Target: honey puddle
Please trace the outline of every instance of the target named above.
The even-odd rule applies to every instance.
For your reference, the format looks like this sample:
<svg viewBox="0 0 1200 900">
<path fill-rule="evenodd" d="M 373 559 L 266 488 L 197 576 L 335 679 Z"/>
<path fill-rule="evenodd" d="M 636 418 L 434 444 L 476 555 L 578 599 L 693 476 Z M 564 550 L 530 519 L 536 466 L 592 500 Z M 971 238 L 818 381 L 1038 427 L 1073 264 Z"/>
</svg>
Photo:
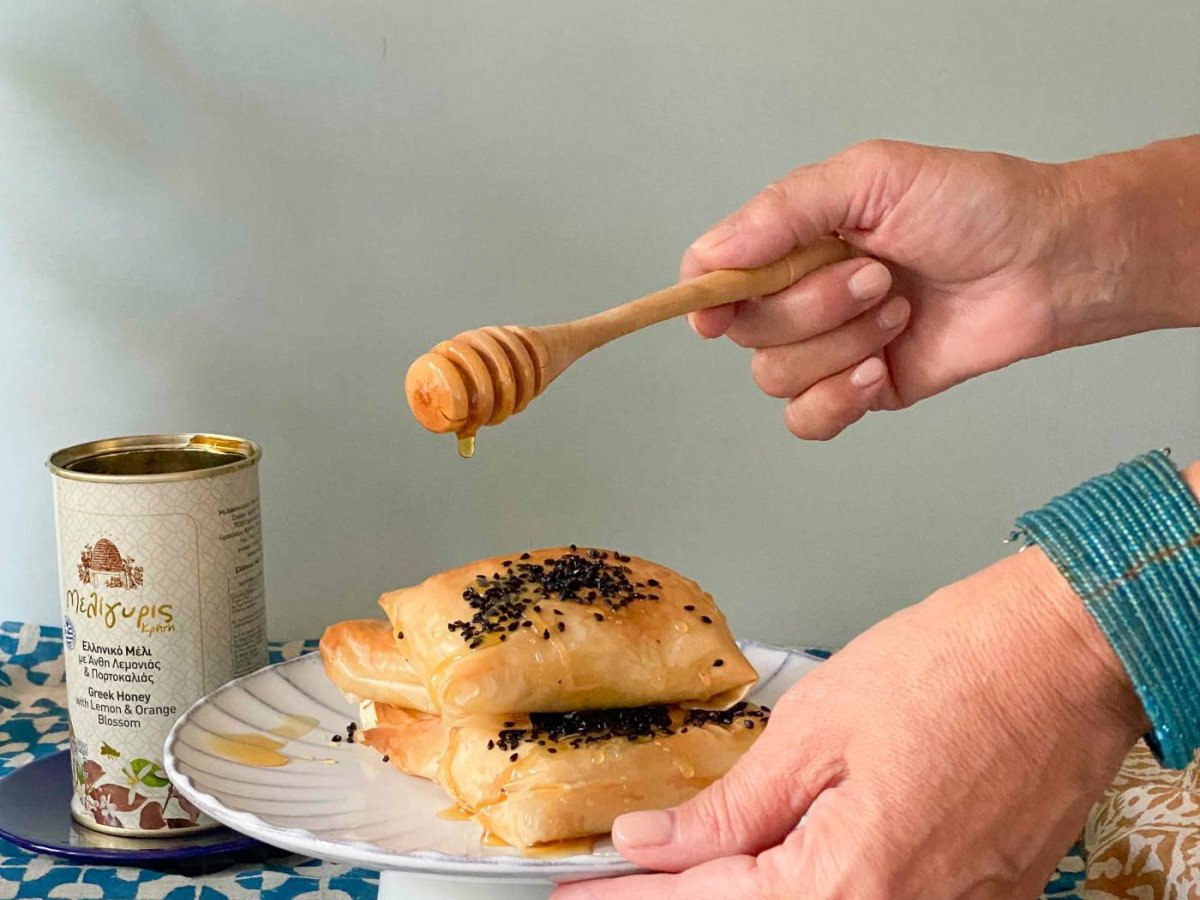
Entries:
<svg viewBox="0 0 1200 900">
<path fill-rule="evenodd" d="M 319 724 L 316 718 L 309 716 L 291 714 L 285 716 L 281 724 L 273 728 L 269 729 L 269 733 L 277 736 L 286 740 L 298 739 L 311 731 Z"/>
<path fill-rule="evenodd" d="M 212 734 L 209 738 L 211 749 L 224 758 L 246 765 L 261 767 L 280 767 L 288 764 L 290 758 L 279 752 L 288 741 L 301 737 L 317 726 L 318 720 L 310 716 L 296 715 L 284 715 L 282 723 L 268 730 L 271 737 L 263 734 L 245 733 Z"/>
<path fill-rule="evenodd" d="M 597 839 L 592 836 L 578 838 L 549 842 L 522 849 L 521 855 L 528 858 L 551 859 L 582 854 L 592 853 Z"/>
<path fill-rule="evenodd" d="M 454 821 L 467 821 L 471 819 L 471 813 L 459 806 L 453 805 L 437 812 L 436 814 L 439 819 Z"/>
<path fill-rule="evenodd" d="M 527 858 L 546 859 L 552 859 L 582 854 L 587 854 L 593 851 L 597 838 L 593 836 L 586 837 L 547 842 L 519 849 L 520 855 Z M 489 832 L 484 832 L 480 842 L 482 846 L 501 847 L 509 847 L 509 843 Z"/>
<path fill-rule="evenodd" d="M 287 742 L 259 734 L 245 733 L 243 734 L 211 734 L 208 739 L 211 749 L 223 758 L 246 765 L 261 767 L 278 767 L 288 764 L 288 757 L 279 752 Z"/>
</svg>

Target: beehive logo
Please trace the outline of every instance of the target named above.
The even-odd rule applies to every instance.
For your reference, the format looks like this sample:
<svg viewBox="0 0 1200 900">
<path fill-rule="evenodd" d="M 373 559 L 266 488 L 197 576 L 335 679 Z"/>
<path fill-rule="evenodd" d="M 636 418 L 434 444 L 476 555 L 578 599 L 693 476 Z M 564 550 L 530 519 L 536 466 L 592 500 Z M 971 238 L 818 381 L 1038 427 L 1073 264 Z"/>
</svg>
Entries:
<svg viewBox="0 0 1200 900">
<path fill-rule="evenodd" d="M 123 556 L 115 544 L 107 538 L 102 537 L 93 544 L 86 546 L 82 552 L 78 568 L 80 582 L 98 588 L 102 587 L 135 590 L 143 585 L 143 567 L 135 565 L 136 560 L 131 556 Z"/>
</svg>

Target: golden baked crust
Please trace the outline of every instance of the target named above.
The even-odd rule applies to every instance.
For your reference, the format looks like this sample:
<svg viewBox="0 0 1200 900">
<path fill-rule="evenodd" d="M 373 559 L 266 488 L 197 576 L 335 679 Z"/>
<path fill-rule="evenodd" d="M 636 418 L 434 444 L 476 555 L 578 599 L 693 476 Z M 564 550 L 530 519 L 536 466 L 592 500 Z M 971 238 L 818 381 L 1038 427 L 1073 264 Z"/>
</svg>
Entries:
<svg viewBox="0 0 1200 900">
<path fill-rule="evenodd" d="M 621 713 L 632 726 L 571 733 L 572 727 L 537 730 L 538 723 L 572 716 L 536 716 L 531 720 L 475 717 L 452 728 L 438 778 L 448 792 L 487 832 L 518 848 L 608 832 L 617 816 L 630 811 L 665 808 L 681 803 L 726 773 L 764 729 L 767 715 L 756 706 L 740 703 L 724 713 L 661 707 L 601 712 L 602 716 Z M 647 720 L 657 724 L 645 729 Z"/>
<path fill-rule="evenodd" d="M 384 594 L 379 601 L 397 633 L 405 633 L 404 651 L 428 688 L 435 707 L 449 719 L 478 714 L 506 715 L 524 711 L 563 711 L 688 702 L 719 708 L 739 701 L 758 676 L 737 646 L 712 597 L 691 580 L 651 561 L 597 549 L 557 547 L 489 558 L 438 574 L 418 585 Z"/>
<path fill-rule="evenodd" d="M 389 624 L 383 620 L 358 619 L 340 622 L 329 626 L 320 640 L 319 647 L 327 676 L 340 690 L 358 700 L 372 700 L 410 709 L 431 713 L 436 711 L 423 683 L 400 648 Z"/>
<path fill-rule="evenodd" d="M 445 754 L 448 741 L 448 731 L 441 718 L 430 714 L 380 703 L 373 703 L 370 727 L 364 720 L 359 740 L 381 753 L 391 765 L 403 772 L 436 781 L 439 766 Z"/>
</svg>

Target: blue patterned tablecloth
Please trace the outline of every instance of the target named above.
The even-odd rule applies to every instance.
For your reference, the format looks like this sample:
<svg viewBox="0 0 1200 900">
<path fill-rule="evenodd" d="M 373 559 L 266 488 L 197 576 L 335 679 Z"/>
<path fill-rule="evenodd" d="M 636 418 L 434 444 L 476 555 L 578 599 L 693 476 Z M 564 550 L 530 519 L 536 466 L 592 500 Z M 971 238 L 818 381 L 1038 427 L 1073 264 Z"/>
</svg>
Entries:
<svg viewBox="0 0 1200 900">
<path fill-rule="evenodd" d="M 0 898 L 110 898 L 122 900 L 290 900 L 297 898 L 335 898 L 339 900 L 357 900 L 376 897 L 379 876 L 374 871 L 302 857 L 280 851 L 266 850 L 200 863 L 178 864 L 160 869 L 98 865 L 81 865 L 27 852 L 0 839 Z M 0 622 L 0 776 L 38 758 L 67 747 L 67 726 L 61 629 L 14 622 Z M 1076 900 L 1084 863 L 1074 852 L 1062 861 L 1044 896 L 1044 900 Z M 271 642 L 271 663 L 315 650 L 316 641 Z"/>
</svg>

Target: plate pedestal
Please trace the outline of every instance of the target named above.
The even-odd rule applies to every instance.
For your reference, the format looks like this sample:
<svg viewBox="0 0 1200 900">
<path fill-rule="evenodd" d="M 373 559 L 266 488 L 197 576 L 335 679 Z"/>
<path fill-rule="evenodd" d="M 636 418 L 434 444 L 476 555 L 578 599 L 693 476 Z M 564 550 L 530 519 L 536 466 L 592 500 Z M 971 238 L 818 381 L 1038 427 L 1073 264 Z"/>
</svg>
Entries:
<svg viewBox="0 0 1200 900">
<path fill-rule="evenodd" d="M 510 882 L 495 880 L 463 880 L 440 877 L 422 876 L 394 870 L 380 872 L 378 900 L 546 900 L 554 885 L 544 882 Z"/>
</svg>

